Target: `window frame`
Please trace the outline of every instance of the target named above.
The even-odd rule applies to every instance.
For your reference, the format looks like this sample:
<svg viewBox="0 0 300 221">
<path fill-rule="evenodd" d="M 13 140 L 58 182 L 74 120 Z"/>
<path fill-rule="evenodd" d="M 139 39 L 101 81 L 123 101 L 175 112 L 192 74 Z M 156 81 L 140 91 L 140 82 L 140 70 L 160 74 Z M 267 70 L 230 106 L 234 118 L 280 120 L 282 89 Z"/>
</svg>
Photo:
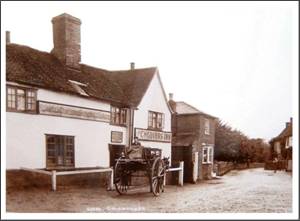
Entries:
<svg viewBox="0 0 300 221">
<path fill-rule="evenodd" d="M 202 164 L 212 164 L 213 162 L 213 155 L 214 155 L 213 151 L 213 147 L 211 146 L 204 146 L 202 150 Z M 204 159 L 206 155 L 206 162 Z M 204 153 L 206 149 L 206 154 L 204 154 Z"/>
<path fill-rule="evenodd" d="M 6 85 L 6 109 L 8 112 L 12 112 L 25 113 L 37 114 L 38 107 L 37 102 L 37 89 L 24 87 L 18 86 Z M 18 109 L 18 99 L 19 95 L 18 94 L 18 90 L 20 90 L 24 91 L 24 110 L 20 109 Z M 9 90 L 13 90 L 14 92 L 14 108 L 10 107 L 9 106 L 10 101 L 9 98 Z M 33 94 L 33 96 L 29 96 L 29 92 Z M 29 110 L 29 104 L 34 108 L 30 108 Z M 30 102 L 29 103 L 29 98 L 30 98 Z"/>
<path fill-rule="evenodd" d="M 74 168 L 75 166 L 75 136 L 66 135 L 50 134 L 45 134 L 46 157 L 46 167 L 47 169 L 64 168 Z M 58 146 L 57 139 L 61 139 L 62 137 L 63 141 L 63 165 L 59 165 L 57 162 L 58 154 Z M 51 158 L 53 158 L 55 162 L 56 163 L 49 163 L 49 153 L 48 155 L 49 150 L 49 148 L 48 150 L 50 144 L 54 146 L 54 156 L 51 156 Z M 68 149 L 71 145 L 72 147 L 72 151 L 70 152 L 73 152 L 71 156 L 68 156 L 69 149 Z M 48 138 L 52 136 L 54 139 L 54 141 L 50 143 L 48 142 Z M 71 138 L 72 140 L 72 144 L 68 143 L 68 139 Z M 71 163 L 66 163 L 66 160 L 71 160 Z"/>
<path fill-rule="evenodd" d="M 148 111 L 148 129 L 155 130 L 157 130 L 162 131 L 164 127 L 164 113 L 153 111 Z M 159 121 L 157 120 L 160 120 L 160 127 L 159 125 Z"/>
<path fill-rule="evenodd" d="M 286 149 L 290 147 L 292 147 L 292 136 L 288 136 L 286 139 L 285 147 Z"/>
<path fill-rule="evenodd" d="M 128 114 L 127 108 L 123 108 L 111 105 L 110 118 L 110 124 L 115 125 L 122 126 L 126 126 L 127 124 L 127 112 Z"/>
<path fill-rule="evenodd" d="M 204 121 L 204 134 L 206 135 L 210 135 L 210 123 L 209 119 L 205 118 Z"/>
</svg>

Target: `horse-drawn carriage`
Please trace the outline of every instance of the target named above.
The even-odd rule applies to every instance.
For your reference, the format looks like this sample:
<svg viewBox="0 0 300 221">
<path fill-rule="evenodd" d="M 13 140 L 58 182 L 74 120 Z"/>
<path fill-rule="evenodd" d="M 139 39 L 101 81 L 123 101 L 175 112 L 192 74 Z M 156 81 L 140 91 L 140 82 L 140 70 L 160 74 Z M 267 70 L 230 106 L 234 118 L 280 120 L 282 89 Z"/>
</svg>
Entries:
<svg viewBox="0 0 300 221">
<path fill-rule="evenodd" d="M 116 160 L 116 163 L 114 167 L 114 182 L 116 190 L 120 195 L 130 192 L 130 190 L 135 189 L 132 183 L 133 177 L 147 177 L 149 181 L 150 190 L 155 196 L 159 196 L 164 190 L 164 180 L 167 169 L 169 165 L 168 158 L 162 158 L 161 153 L 161 149 L 145 147 L 142 147 L 134 153 L 130 153 L 126 152 L 120 158 Z"/>
</svg>

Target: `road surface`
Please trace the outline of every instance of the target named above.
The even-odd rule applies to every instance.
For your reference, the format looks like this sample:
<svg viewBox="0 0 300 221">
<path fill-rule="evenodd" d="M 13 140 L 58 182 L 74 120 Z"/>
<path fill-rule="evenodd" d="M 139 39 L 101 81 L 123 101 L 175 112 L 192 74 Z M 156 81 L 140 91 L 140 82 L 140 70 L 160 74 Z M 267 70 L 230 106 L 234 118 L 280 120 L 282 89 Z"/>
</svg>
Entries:
<svg viewBox="0 0 300 221">
<path fill-rule="evenodd" d="M 197 184 L 186 184 L 182 187 L 168 185 L 161 196 L 155 197 L 149 192 L 148 188 L 139 190 L 138 192 L 128 195 L 120 196 L 114 191 L 107 191 L 103 188 L 71 187 L 61 187 L 55 192 L 44 189 L 31 189 L 15 191 L 8 191 L 7 196 L 7 212 L 113 212 L 166 212 L 170 213 L 185 212 L 207 213 L 230 212 L 265 213 L 274 212 L 285 213 L 292 212 L 292 178 L 291 174 L 280 170 L 276 174 L 272 171 L 267 171 L 261 168 L 241 170 L 233 170 L 220 178 L 207 181 L 203 181 Z"/>
</svg>

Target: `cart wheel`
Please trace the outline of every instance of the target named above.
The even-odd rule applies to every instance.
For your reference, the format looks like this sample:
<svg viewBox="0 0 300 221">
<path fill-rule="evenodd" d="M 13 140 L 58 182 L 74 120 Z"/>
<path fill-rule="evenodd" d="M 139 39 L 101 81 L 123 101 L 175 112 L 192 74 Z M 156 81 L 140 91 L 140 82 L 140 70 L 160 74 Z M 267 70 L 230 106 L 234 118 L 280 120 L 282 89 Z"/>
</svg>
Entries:
<svg viewBox="0 0 300 221">
<path fill-rule="evenodd" d="M 155 196 L 159 196 L 162 191 L 163 193 L 164 184 L 165 168 L 163 161 L 158 157 L 154 160 L 153 166 L 152 164 L 151 179 L 151 184 L 150 182 L 152 192 Z"/>
<path fill-rule="evenodd" d="M 129 186 L 129 175 L 127 170 L 126 169 L 126 165 L 120 161 L 122 157 L 118 159 L 115 165 L 114 172 L 114 181 L 115 187 L 117 191 L 120 195 L 126 194 L 127 191 Z"/>
</svg>

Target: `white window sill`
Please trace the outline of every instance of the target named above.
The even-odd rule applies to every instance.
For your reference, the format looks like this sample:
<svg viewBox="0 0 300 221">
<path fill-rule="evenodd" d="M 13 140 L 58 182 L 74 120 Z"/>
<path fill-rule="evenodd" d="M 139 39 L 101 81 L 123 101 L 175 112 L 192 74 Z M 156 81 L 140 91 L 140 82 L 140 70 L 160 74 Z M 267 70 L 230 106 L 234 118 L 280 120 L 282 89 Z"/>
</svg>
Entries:
<svg viewBox="0 0 300 221">
<path fill-rule="evenodd" d="M 202 162 L 202 164 L 212 164 L 212 162 Z"/>
</svg>

